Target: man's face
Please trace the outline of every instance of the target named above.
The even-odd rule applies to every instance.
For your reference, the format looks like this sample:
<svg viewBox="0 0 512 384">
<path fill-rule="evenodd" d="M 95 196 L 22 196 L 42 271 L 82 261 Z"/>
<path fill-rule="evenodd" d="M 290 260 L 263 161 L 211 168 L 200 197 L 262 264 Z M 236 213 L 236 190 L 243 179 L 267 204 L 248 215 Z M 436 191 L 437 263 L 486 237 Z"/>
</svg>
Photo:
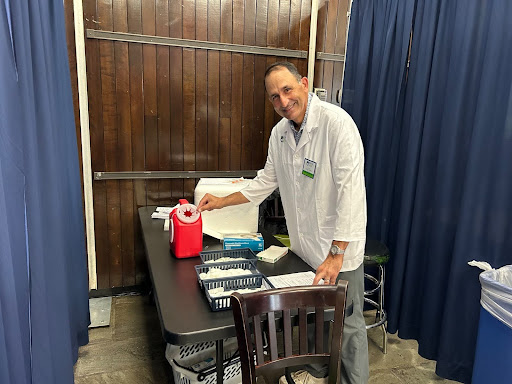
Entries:
<svg viewBox="0 0 512 384">
<path fill-rule="evenodd" d="M 308 80 L 304 76 L 299 82 L 294 75 L 285 68 L 279 68 L 269 73 L 265 80 L 266 90 L 276 112 L 281 116 L 287 119 L 292 120 L 298 125 L 302 124 L 307 107 L 308 95 Z"/>
</svg>

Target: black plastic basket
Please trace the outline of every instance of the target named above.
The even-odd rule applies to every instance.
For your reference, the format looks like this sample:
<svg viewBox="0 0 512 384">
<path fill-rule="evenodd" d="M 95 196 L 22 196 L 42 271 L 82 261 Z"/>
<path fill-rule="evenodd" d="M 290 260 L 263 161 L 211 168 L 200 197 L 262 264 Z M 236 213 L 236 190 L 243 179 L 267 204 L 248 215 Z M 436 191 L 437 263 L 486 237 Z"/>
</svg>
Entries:
<svg viewBox="0 0 512 384">
<path fill-rule="evenodd" d="M 275 288 L 271 282 L 261 273 L 258 273 L 248 276 L 230 277 L 218 279 L 204 280 L 204 288 L 207 299 L 213 311 L 218 311 L 230 309 L 231 307 L 230 295 L 214 297 L 210 295 L 209 290 L 214 288 L 223 287 L 225 290 L 254 289 L 264 286 L 264 289 L 271 289 Z"/>
<path fill-rule="evenodd" d="M 201 259 L 203 264 L 208 261 L 215 260 L 225 257 L 236 258 L 245 258 L 245 259 L 257 261 L 257 257 L 253 251 L 249 248 L 240 248 L 238 249 L 223 250 L 209 251 L 205 251 L 198 253 Z"/>
<path fill-rule="evenodd" d="M 210 269 L 215 268 L 225 270 L 239 268 L 248 270 L 247 275 L 231 276 L 226 278 L 240 277 L 245 276 L 249 276 L 255 274 L 259 274 L 261 273 L 257 270 L 255 261 L 251 260 L 237 260 L 237 261 L 221 263 L 213 263 L 196 265 L 195 267 L 198 281 L 202 288 L 204 281 L 215 280 L 219 279 L 208 279 L 202 280 L 200 277 L 200 273 L 207 273 Z"/>
</svg>

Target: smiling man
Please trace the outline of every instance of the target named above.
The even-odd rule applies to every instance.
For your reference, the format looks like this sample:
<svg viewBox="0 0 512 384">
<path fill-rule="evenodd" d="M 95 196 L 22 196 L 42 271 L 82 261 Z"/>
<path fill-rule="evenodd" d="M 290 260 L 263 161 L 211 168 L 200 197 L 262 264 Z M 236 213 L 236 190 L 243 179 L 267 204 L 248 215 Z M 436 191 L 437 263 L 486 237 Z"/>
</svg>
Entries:
<svg viewBox="0 0 512 384">
<path fill-rule="evenodd" d="M 220 208 L 249 202 L 258 205 L 279 186 L 292 250 L 317 271 L 313 283 L 335 284 L 339 278 L 348 281 L 347 310 L 343 334 L 341 384 L 365 384 L 368 380 L 368 356 L 366 330 L 363 314 L 364 294 L 363 258 L 366 233 L 366 206 L 363 147 L 357 127 L 349 115 L 339 107 L 322 101 L 315 95 L 308 92 L 308 79 L 301 76 L 294 65 L 288 62 L 277 62 L 268 67 L 265 74 L 265 88 L 276 112 L 284 118 L 272 129 L 265 167 L 249 185 L 241 191 L 221 198 L 206 194 L 197 206 L 200 211 Z M 320 367 L 308 367 L 309 372 L 317 378 L 327 372 Z M 311 376 L 308 382 L 316 382 Z"/>
</svg>

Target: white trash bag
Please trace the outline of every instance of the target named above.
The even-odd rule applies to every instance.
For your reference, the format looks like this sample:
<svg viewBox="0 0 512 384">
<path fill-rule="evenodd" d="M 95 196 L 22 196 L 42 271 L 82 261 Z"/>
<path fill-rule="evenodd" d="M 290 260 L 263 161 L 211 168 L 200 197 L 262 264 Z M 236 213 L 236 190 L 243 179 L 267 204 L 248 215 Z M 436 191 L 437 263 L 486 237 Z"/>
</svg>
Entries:
<svg viewBox="0 0 512 384">
<path fill-rule="evenodd" d="M 497 269 L 493 269 L 488 263 L 475 261 L 468 262 L 469 265 L 478 267 L 484 271 L 479 276 L 482 289 L 480 302 L 483 308 L 496 318 L 512 329 L 512 265 L 507 265 Z"/>
</svg>

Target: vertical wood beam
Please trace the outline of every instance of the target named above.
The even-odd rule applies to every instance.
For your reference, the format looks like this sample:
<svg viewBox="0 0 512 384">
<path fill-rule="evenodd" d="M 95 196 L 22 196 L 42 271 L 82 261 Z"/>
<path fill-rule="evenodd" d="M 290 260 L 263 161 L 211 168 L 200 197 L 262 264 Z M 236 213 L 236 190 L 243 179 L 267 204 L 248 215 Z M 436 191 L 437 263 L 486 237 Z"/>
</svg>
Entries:
<svg viewBox="0 0 512 384">
<path fill-rule="evenodd" d="M 85 43 L 83 19 L 83 9 L 81 0 L 73 0 L 76 54 L 77 66 L 79 108 L 81 133 L 82 157 L 83 176 L 84 186 L 85 218 L 89 282 L 89 290 L 97 289 L 96 259 L 93 204 L 92 181 L 91 156 L 89 122 L 87 81 L 86 72 Z"/>
</svg>

